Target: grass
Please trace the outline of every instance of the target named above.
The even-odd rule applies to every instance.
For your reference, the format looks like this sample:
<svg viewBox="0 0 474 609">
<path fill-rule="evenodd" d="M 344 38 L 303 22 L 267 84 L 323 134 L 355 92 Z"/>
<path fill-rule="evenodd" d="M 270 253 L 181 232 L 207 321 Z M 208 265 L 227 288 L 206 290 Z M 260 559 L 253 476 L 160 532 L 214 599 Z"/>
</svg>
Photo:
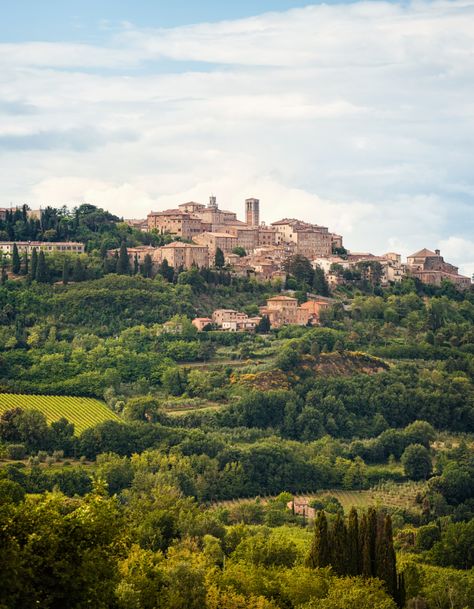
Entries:
<svg viewBox="0 0 474 609">
<path fill-rule="evenodd" d="M 48 423 L 59 420 L 61 417 L 65 417 L 69 421 L 74 424 L 76 435 L 91 427 L 108 420 L 113 420 L 120 421 L 120 418 L 114 413 L 102 402 L 96 399 L 79 397 L 14 394 L 0 394 L 0 415 L 4 412 L 12 408 L 19 407 L 23 409 L 36 409 L 43 413 L 46 417 Z"/>
</svg>

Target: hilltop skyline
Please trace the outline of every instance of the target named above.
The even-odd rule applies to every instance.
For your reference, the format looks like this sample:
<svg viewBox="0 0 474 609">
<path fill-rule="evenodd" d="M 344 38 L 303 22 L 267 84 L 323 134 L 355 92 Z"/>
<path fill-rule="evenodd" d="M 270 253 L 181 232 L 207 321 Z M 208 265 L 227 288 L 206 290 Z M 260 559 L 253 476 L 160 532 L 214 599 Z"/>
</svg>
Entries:
<svg viewBox="0 0 474 609">
<path fill-rule="evenodd" d="M 206 202 L 211 192 L 217 195 L 220 206 L 242 214 L 244 198 L 255 195 L 262 201 L 262 218 L 270 222 L 289 215 L 322 224 L 343 235 L 351 250 L 398 251 L 404 256 L 422 247 L 438 248 L 467 275 L 474 273 L 474 214 L 471 140 L 474 134 L 472 107 L 474 83 L 471 55 L 474 37 L 470 24 L 474 10 L 473 2 L 311 4 L 269 1 L 243 4 L 230 8 L 206 1 L 199 10 L 184 2 L 160 11 L 143 2 L 135 9 L 130 2 L 102 3 L 100 10 L 91 3 L 38 9 L 30 2 L 18 3 L 39 16 L 22 24 L 20 11 L 8 11 L 1 30 L 0 59 L 2 66 L 0 103 L 1 207 L 28 201 L 31 206 L 90 202 L 125 217 L 143 217 L 152 209 L 165 209 L 189 200 Z"/>
</svg>

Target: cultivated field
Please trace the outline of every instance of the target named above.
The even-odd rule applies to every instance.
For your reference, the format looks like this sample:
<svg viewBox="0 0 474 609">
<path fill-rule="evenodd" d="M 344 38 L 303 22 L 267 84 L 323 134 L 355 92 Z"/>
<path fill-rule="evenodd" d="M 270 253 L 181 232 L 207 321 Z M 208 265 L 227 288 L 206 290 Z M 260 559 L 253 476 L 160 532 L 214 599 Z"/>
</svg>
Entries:
<svg viewBox="0 0 474 609">
<path fill-rule="evenodd" d="M 59 420 L 61 417 L 65 417 L 69 421 L 74 424 L 76 435 L 88 428 L 105 421 L 110 420 L 120 420 L 118 416 L 114 413 L 102 402 L 98 400 L 90 398 L 59 396 L 29 395 L 22 394 L 0 394 L 0 414 L 12 408 L 17 407 L 25 409 L 29 408 L 41 411 L 46 417 L 48 423 Z"/>
</svg>

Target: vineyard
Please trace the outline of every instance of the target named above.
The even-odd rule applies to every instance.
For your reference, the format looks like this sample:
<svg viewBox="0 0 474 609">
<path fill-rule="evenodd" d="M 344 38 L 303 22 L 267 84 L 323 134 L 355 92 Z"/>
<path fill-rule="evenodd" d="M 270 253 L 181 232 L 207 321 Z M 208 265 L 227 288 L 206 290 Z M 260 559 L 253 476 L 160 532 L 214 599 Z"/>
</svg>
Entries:
<svg viewBox="0 0 474 609">
<path fill-rule="evenodd" d="M 45 415 L 48 423 L 50 423 L 64 417 L 74 424 L 76 436 L 88 428 L 108 420 L 120 420 L 118 416 L 109 409 L 103 402 L 91 398 L 37 395 L 13 394 L 0 394 L 0 415 L 7 410 L 16 407 L 34 409 L 38 410 Z"/>
</svg>

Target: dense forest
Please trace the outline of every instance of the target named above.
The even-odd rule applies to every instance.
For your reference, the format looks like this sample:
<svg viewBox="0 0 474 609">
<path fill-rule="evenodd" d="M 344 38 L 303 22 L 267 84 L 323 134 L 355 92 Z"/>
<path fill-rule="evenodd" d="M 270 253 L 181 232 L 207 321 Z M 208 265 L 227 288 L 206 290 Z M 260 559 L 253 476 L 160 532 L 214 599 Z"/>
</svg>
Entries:
<svg viewBox="0 0 474 609">
<path fill-rule="evenodd" d="M 288 290 L 301 301 L 328 289 L 317 272 L 309 274 L 306 260 L 289 260 L 287 284 L 234 277 L 228 268 L 184 271 L 163 266 L 152 273 L 140 267 L 112 268 L 103 253 L 108 249 L 166 241 L 168 237 L 140 234 L 103 210 L 85 205 L 74 211 L 47 209 L 40 223 L 27 219 L 25 210 L 11 213 L 0 227 L 1 239 L 78 240 L 85 242 L 87 253 L 74 259 L 57 255 L 44 255 L 46 273 L 38 277 L 22 259 L 16 273 L 5 259 L 0 301 L 0 609 L 47 608 L 202 609 L 391 609 L 395 608 L 464 609 L 474 605 L 474 291 L 459 293 L 448 283 L 436 288 L 407 279 L 386 289 L 358 277 L 334 297 L 318 327 L 260 328 L 257 333 L 197 331 L 190 320 L 226 306 L 255 314 L 269 296 Z M 2 394 L 91 397 L 104 401 L 112 418 L 79 431 L 64 416 L 53 417 L 23 404 L 2 408 Z"/>
</svg>

